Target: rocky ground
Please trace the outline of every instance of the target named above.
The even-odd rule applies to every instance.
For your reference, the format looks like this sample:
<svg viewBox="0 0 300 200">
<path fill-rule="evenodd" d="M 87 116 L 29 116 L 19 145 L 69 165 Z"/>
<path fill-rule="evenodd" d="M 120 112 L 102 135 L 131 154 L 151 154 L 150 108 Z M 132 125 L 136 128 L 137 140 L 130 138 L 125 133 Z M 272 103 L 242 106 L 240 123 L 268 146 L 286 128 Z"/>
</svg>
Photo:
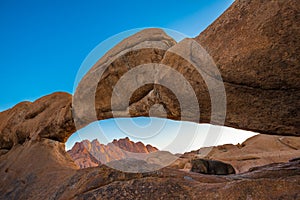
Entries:
<svg viewBox="0 0 300 200">
<path fill-rule="evenodd" d="M 249 172 L 233 175 L 224 176 L 206 175 L 195 173 L 182 171 L 168 167 L 157 171 L 146 173 L 125 173 L 103 166 L 88 168 L 79 170 L 64 150 L 64 144 L 47 138 L 37 142 L 29 141 L 17 146 L 11 151 L 0 157 L 0 175 L 1 179 L 0 196 L 1 199 L 109 199 L 113 198 L 128 199 L 172 199 L 176 198 L 181 199 L 197 199 L 201 198 L 220 199 L 236 199 L 240 198 L 244 199 L 248 198 L 257 199 L 295 199 L 299 198 L 300 181 L 300 160 L 278 164 L 273 164 L 261 167 L 257 167 Z"/>
<path fill-rule="evenodd" d="M 55 93 L 41 98 L 34 102 L 23 102 L 8 110 L 0 113 L 0 199 L 159 199 L 300 199 L 300 163 L 299 158 L 287 163 L 290 153 L 299 151 L 299 139 L 280 136 L 300 137 L 300 57 L 300 36 L 299 21 L 300 5 L 298 0 L 272 1 L 250 0 L 236 0 L 227 11 L 195 39 L 186 39 L 177 43 L 160 29 L 150 29 L 142 31 L 126 39 L 114 47 L 102 58 L 95 65 L 86 75 L 80 83 L 73 97 L 66 93 Z M 199 120 L 198 113 L 193 112 L 200 107 L 201 111 L 200 122 L 209 122 L 213 124 L 220 124 L 225 116 L 225 125 L 269 135 L 277 135 L 278 137 L 259 136 L 239 146 L 227 145 L 215 148 L 207 157 L 230 162 L 240 173 L 235 175 L 221 176 L 199 174 L 167 167 L 163 169 L 145 173 L 125 173 L 103 166 L 81 169 L 75 164 L 65 150 L 65 143 L 71 134 L 95 120 L 127 116 L 128 111 L 132 117 L 148 116 L 151 111 L 153 116 L 192 121 Z M 158 63 L 167 65 L 181 73 L 194 89 L 198 104 L 194 105 L 190 103 L 190 96 L 186 95 L 188 84 L 176 84 L 177 96 L 167 88 L 157 84 L 147 84 L 132 93 L 129 103 L 117 98 L 115 104 L 117 112 L 112 115 L 112 88 L 125 73 L 136 66 L 150 63 L 149 71 L 156 71 Z M 156 83 L 165 79 L 170 81 L 169 85 L 174 85 L 174 76 L 167 70 L 152 77 Z M 221 75 L 213 70 L 211 62 L 198 47 L 200 43 L 212 57 Z M 204 79 L 208 79 L 212 91 L 218 94 L 226 91 L 226 95 L 219 98 L 211 99 Z M 211 112 L 213 103 L 224 103 L 224 99 L 226 104 L 225 112 Z M 137 76 L 122 87 L 130 88 L 143 81 L 143 76 Z M 196 72 L 192 65 L 199 65 L 202 76 Z M 274 163 L 264 166 L 252 167 L 256 165 L 262 165 L 272 162 L 284 161 L 283 163 Z M 180 112 L 180 105 L 187 109 L 185 113 Z M 261 153 L 261 147 L 272 149 Z M 185 102 L 181 105 L 176 97 L 181 98 Z M 127 91 L 123 90 L 119 93 L 126 96 Z M 154 105 L 160 105 L 151 110 Z"/>
<path fill-rule="evenodd" d="M 241 173 L 246 172 L 253 167 L 261 166 L 273 163 L 287 162 L 291 159 L 296 157 L 300 157 L 300 138 L 291 136 L 280 136 L 262 135 L 262 134 L 251 137 L 241 144 L 236 145 L 228 144 L 223 145 L 214 147 L 202 148 L 198 150 L 190 152 L 185 153 L 170 166 L 178 169 L 191 170 L 191 160 L 195 158 L 204 158 L 212 160 L 218 160 L 232 165 L 237 173 Z"/>
</svg>

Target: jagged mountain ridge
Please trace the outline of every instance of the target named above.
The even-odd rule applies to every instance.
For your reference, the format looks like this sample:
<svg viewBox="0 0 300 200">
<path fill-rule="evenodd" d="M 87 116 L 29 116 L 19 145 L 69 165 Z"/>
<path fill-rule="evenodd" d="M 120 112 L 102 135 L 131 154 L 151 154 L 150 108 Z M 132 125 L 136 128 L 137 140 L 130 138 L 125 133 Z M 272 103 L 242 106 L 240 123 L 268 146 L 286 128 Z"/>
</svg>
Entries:
<svg viewBox="0 0 300 200">
<path fill-rule="evenodd" d="M 76 142 L 72 148 L 72 149 L 68 151 L 69 154 L 76 164 L 81 168 L 93 167 L 97 166 L 102 163 L 103 164 L 113 161 L 118 160 L 124 159 L 130 157 L 132 157 L 132 153 L 143 153 L 147 154 L 158 151 L 157 148 L 150 145 L 149 144 L 145 145 L 141 142 L 136 142 L 131 141 L 127 136 L 126 138 L 117 140 L 115 139 L 110 143 L 106 145 L 101 143 L 96 139 L 90 142 L 89 140 L 84 140 L 80 142 Z"/>
<path fill-rule="evenodd" d="M 192 173 L 187 173 L 169 168 L 153 173 L 139 174 L 125 173 L 102 166 L 81 170 L 70 160 L 64 149 L 64 144 L 68 137 L 76 131 L 72 119 L 72 96 L 64 93 L 56 93 L 51 95 L 44 97 L 33 103 L 21 103 L 9 110 L 0 113 L 0 147 L 4 154 L 0 156 L 0 199 L 112 199 L 200 199 L 299 199 L 300 160 L 295 159 L 291 162 L 280 164 L 274 164 L 258 168 L 253 171 L 228 177 L 208 176 Z M 229 10 L 224 13 L 210 28 L 199 36 L 199 41 L 215 59 L 219 67 L 226 66 L 222 72 L 224 78 L 226 71 L 234 71 L 239 76 L 226 77 L 228 98 L 227 120 L 229 125 L 244 129 L 251 128 L 267 134 L 290 135 L 299 136 L 299 94 L 298 67 L 295 71 L 292 63 L 279 61 L 285 60 L 296 61 L 299 68 L 299 45 L 291 41 L 299 42 L 298 29 L 293 30 L 293 25 L 299 28 L 299 0 L 274 1 L 248 0 L 236 0 Z M 228 38 L 224 39 L 226 33 L 231 30 L 242 39 L 254 34 L 257 40 L 263 36 L 255 27 L 245 30 L 246 25 L 259 24 L 268 30 L 268 37 L 270 46 L 266 46 L 266 51 L 257 52 L 247 44 L 239 42 L 230 32 Z M 268 59 L 275 61 L 266 65 L 262 61 L 261 69 L 273 73 L 266 79 L 267 85 L 262 81 L 257 81 L 258 74 L 263 73 L 256 68 L 235 68 L 244 65 Z M 285 68 L 296 76 L 285 76 L 267 68 L 277 63 L 281 63 L 276 69 Z M 153 51 L 153 57 L 147 56 L 149 52 L 139 56 L 138 51 L 132 62 L 142 58 L 157 59 L 160 55 Z M 238 26 L 230 21 L 241 11 L 240 21 L 247 18 L 250 19 Z M 103 119 L 111 117 L 108 113 L 104 112 L 98 119 Z M 282 44 L 281 39 L 286 39 L 291 42 L 287 45 Z M 237 57 L 230 53 L 226 54 L 227 50 L 236 51 Z M 285 52 L 289 53 L 294 52 L 296 56 L 284 56 Z M 140 109 L 147 105 L 144 101 L 140 101 Z M 244 77 L 255 74 L 252 81 Z M 267 19 L 262 13 L 272 13 Z M 136 110 L 136 115 L 144 114 L 140 110 Z M 257 19 L 252 19 L 248 17 L 256 15 Z M 238 49 L 234 47 L 235 42 L 239 45 Z M 281 87 L 276 84 L 285 82 Z M 166 104 L 173 103 L 167 99 Z M 224 54 L 227 60 L 221 59 Z M 263 59 L 255 59 L 256 55 Z M 178 63 L 178 59 L 174 59 L 174 63 Z M 281 33 L 277 39 L 276 33 Z M 134 40 L 135 35 L 129 39 Z M 222 39 L 220 43 L 218 38 Z"/>
</svg>

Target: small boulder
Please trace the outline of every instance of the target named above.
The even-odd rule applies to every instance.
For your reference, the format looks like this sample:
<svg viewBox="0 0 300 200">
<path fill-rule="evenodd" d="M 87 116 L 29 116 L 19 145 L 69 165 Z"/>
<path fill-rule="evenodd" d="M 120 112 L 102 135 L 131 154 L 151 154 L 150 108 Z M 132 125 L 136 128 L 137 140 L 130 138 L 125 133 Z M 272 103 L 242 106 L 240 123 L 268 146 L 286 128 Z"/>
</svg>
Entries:
<svg viewBox="0 0 300 200">
<path fill-rule="evenodd" d="M 222 175 L 235 174 L 235 170 L 234 169 L 230 164 L 224 163 L 220 161 L 203 159 L 193 159 L 191 162 L 192 167 L 190 171 L 205 174 L 218 175 Z"/>
</svg>

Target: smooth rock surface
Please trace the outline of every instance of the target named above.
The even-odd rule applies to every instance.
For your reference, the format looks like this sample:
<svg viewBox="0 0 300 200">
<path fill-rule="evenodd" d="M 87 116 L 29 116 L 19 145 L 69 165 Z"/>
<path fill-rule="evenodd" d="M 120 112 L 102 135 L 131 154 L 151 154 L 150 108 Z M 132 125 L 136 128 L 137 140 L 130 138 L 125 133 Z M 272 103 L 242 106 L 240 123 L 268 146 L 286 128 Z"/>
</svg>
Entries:
<svg viewBox="0 0 300 200">
<path fill-rule="evenodd" d="M 114 117 L 127 117 L 148 116 L 153 105 L 160 105 L 160 109 L 153 112 L 151 116 L 164 117 L 174 119 L 219 124 L 267 134 L 300 135 L 300 77 L 299 58 L 300 34 L 298 18 L 300 7 L 296 0 L 278 1 L 262 1 L 256 0 L 246 1 L 238 0 L 218 19 L 194 40 L 186 38 L 177 44 L 160 29 L 148 29 L 129 37 L 111 50 L 91 69 L 79 84 L 74 97 L 75 120 L 80 128 L 97 119 L 104 119 Z M 144 71 L 139 71 L 131 76 L 126 76 L 127 72 L 131 72 L 136 66 L 147 65 Z M 182 76 L 187 83 L 181 82 L 169 68 L 174 69 Z M 191 103 L 192 97 L 189 91 L 189 84 L 195 93 L 197 104 Z M 121 80 L 121 89 L 117 91 L 114 100 L 113 91 Z M 201 45 L 210 55 L 206 55 L 196 43 Z M 161 65 L 170 67 L 163 70 L 159 69 Z M 195 65 L 199 67 L 200 73 L 195 69 Z M 220 74 L 214 67 L 214 61 Z M 148 79 L 153 82 L 147 84 Z M 129 90 L 137 86 L 136 90 Z M 149 75 L 149 71 L 154 73 Z"/>
<path fill-rule="evenodd" d="M 286 162 L 294 158 L 300 157 L 300 138 L 293 136 L 281 136 L 263 135 L 262 134 L 251 137 L 241 144 L 236 145 L 228 144 L 212 147 L 201 148 L 201 149 L 185 153 L 177 160 L 170 166 L 177 169 L 183 169 L 187 171 L 192 169 L 191 160 L 199 158 L 203 158 L 211 160 L 218 160 L 232 165 L 237 173 L 247 172 L 250 168 L 266 165 L 273 163 L 277 163 Z"/>
</svg>

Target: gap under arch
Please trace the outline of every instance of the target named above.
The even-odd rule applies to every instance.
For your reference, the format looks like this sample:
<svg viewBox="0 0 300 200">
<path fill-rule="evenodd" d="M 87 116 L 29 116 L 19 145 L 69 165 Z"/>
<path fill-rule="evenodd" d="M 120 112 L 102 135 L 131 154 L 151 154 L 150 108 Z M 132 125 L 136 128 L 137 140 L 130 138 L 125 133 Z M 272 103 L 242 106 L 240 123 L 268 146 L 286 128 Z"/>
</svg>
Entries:
<svg viewBox="0 0 300 200">
<path fill-rule="evenodd" d="M 226 144 L 236 144 L 244 142 L 247 139 L 258 134 L 258 133 L 222 126 L 217 126 L 209 124 L 201 124 L 184 121 L 179 121 L 162 118 L 148 117 L 137 117 L 135 118 L 113 118 L 94 122 L 72 134 L 66 143 L 66 150 L 71 149 L 76 142 L 80 142 L 83 140 L 92 140 L 97 139 L 102 144 L 107 144 L 111 142 L 115 139 L 119 139 L 128 137 L 132 142 L 140 142 L 151 145 L 158 148 L 159 150 L 168 151 L 172 153 L 183 153 L 202 148 L 202 147 L 215 146 Z M 182 143 L 178 142 L 174 144 L 170 145 L 171 142 L 175 140 L 176 136 L 181 134 L 182 135 L 187 135 L 187 137 L 182 137 Z M 213 140 L 207 140 L 207 138 L 211 136 L 210 134 L 216 134 Z"/>
</svg>

